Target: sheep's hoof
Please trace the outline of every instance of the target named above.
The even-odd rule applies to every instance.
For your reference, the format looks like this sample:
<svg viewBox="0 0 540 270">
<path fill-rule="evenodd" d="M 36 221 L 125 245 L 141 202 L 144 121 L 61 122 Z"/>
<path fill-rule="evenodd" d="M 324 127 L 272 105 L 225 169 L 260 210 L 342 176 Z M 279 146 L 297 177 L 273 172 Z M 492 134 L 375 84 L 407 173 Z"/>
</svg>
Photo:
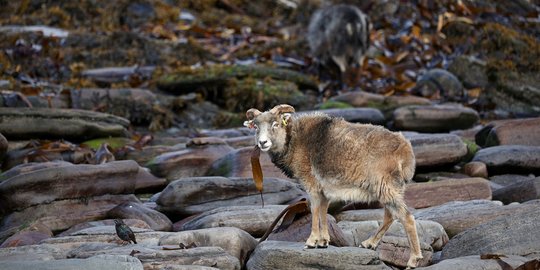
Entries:
<svg viewBox="0 0 540 270">
<path fill-rule="evenodd" d="M 327 248 L 329 244 L 329 241 L 325 239 L 326 240 L 318 241 L 317 246 L 317 248 Z"/>
<path fill-rule="evenodd" d="M 307 243 L 304 247 L 304 249 L 313 249 L 317 248 L 316 244 L 315 246 L 311 245 L 307 245 Z"/>
<path fill-rule="evenodd" d="M 413 269 L 417 267 L 418 265 L 418 261 L 422 259 L 424 257 L 420 255 L 421 256 L 411 256 L 407 264 L 407 268 L 405 269 Z"/>
<path fill-rule="evenodd" d="M 369 238 L 368 240 L 366 240 L 362 242 L 361 241 L 360 247 L 361 247 L 374 250 L 376 249 L 377 245 L 373 244 L 370 240 Z"/>
</svg>

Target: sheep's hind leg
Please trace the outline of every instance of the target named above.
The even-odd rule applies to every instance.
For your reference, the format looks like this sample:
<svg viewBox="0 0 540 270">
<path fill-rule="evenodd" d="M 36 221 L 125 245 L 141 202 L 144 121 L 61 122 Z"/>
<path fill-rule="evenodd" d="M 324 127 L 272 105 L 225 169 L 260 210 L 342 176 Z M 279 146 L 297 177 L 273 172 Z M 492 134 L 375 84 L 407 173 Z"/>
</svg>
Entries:
<svg viewBox="0 0 540 270">
<path fill-rule="evenodd" d="M 328 230 L 327 211 L 328 211 L 329 203 L 328 199 L 323 195 L 321 195 L 320 208 L 320 224 L 321 228 L 319 242 L 317 243 L 317 247 L 320 248 L 327 248 L 329 244 L 330 240 L 330 238 Z"/>
<path fill-rule="evenodd" d="M 400 203 L 396 204 L 397 206 L 394 213 L 398 218 L 404 227 L 408 240 L 410 248 L 410 254 L 409 259 L 407 263 L 407 269 L 409 269 L 417 267 L 418 263 L 423 257 L 420 246 L 417 232 L 416 227 L 416 223 L 414 217 L 407 208 L 404 202 L 402 200 Z"/>
<path fill-rule="evenodd" d="M 393 222 L 394 219 L 392 214 L 389 209 L 386 207 L 383 209 L 385 210 L 384 215 L 383 222 L 376 233 L 371 237 L 361 243 L 361 247 L 372 249 L 376 249 L 380 241 Z"/>
</svg>

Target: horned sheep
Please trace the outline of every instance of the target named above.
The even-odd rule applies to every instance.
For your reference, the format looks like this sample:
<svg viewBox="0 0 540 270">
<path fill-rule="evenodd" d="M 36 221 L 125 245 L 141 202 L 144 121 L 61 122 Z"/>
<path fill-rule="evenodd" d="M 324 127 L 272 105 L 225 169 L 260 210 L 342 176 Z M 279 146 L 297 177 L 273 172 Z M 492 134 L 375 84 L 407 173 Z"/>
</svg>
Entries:
<svg viewBox="0 0 540 270">
<path fill-rule="evenodd" d="M 411 251 L 407 266 L 412 268 L 417 266 L 418 262 L 422 257 L 414 218 L 405 204 L 403 195 L 406 183 L 412 179 L 415 169 L 415 159 L 411 144 L 402 134 L 389 131 L 383 127 L 367 124 L 349 123 L 341 118 L 331 117 L 322 113 L 294 114 L 295 110 L 291 105 L 282 104 L 264 112 L 251 108 L 246 113 L 248 120 L 243 124 L 256 128 L 256 143 L 261 150 L 268 153 L 273 163 L 289 177 L 297 179 L 301 182 L 309 195 L 312 218 L 311 233 L 305 244 L 306 248 L 324 248 L 328 246 L 330 239 L 328 231 L 327 214 L 329 202 L 334 200 L 364 202 L 379 201 L 384 207 L 383 223 L 375 234 L 361 243 L 363 247 L 375 249 L 395 218 L 403 224 L 408 238 Z"/>
</svg>

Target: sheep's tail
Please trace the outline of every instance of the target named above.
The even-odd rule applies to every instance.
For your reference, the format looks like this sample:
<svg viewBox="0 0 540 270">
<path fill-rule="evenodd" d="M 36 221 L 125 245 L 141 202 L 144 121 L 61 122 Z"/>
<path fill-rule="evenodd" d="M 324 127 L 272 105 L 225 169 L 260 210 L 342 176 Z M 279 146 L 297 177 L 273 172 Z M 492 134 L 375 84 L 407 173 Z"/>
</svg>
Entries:
<svg viewBox="0 0 540 270">
<path fill-rule="evenodd" d="M 403 154 L 403 158 L 399 164 L 399 168 L 403 181 L 407 183 L 411 181 L 414 175 L 416 166 L 414 153 L 411 145 L 409 141 L 407 139 L 407 143 L 402 144 L 399 148 L 398 151 Z"/>
</svg>

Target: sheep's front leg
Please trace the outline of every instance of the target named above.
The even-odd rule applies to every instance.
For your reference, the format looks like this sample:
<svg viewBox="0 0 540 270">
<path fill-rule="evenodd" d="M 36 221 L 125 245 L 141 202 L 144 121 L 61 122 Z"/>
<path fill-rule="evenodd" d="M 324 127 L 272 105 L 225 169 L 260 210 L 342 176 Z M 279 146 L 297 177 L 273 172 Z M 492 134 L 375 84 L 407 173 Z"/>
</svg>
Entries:
<svg viewBox="0 0 540 270">
<path fill-rule="evenodd" d="M 327 239 L 321 237 L 320 223 L 321 219 L 321 215 L 324 209 L 324 219 L 326 222 L 326 213 L 327 205 L 325 209 L 323 202 L 327 200 L 321 192 L 310 192 L 310 204 L 312 219 L 311 233 L 305 244 L 305 248 L 309 248 L 326 247 L 328 244 L 329 237 L 325 238 Z M 323 226 L 323 233 L 326 227 L 326 235 L 328 235 L 327 226 Z"/>
<path fill-rule="evenodd" d="M 328 212 L 329 202 L 325 195 L 321 195 L 320 210 L 320 223 L 321 228 L 320 235 L 320 241 L 317 246 L 321 248 L 327 248 L 329 244 L 330 240 L 328 229 L 327 212 Z"/>
</svg>

